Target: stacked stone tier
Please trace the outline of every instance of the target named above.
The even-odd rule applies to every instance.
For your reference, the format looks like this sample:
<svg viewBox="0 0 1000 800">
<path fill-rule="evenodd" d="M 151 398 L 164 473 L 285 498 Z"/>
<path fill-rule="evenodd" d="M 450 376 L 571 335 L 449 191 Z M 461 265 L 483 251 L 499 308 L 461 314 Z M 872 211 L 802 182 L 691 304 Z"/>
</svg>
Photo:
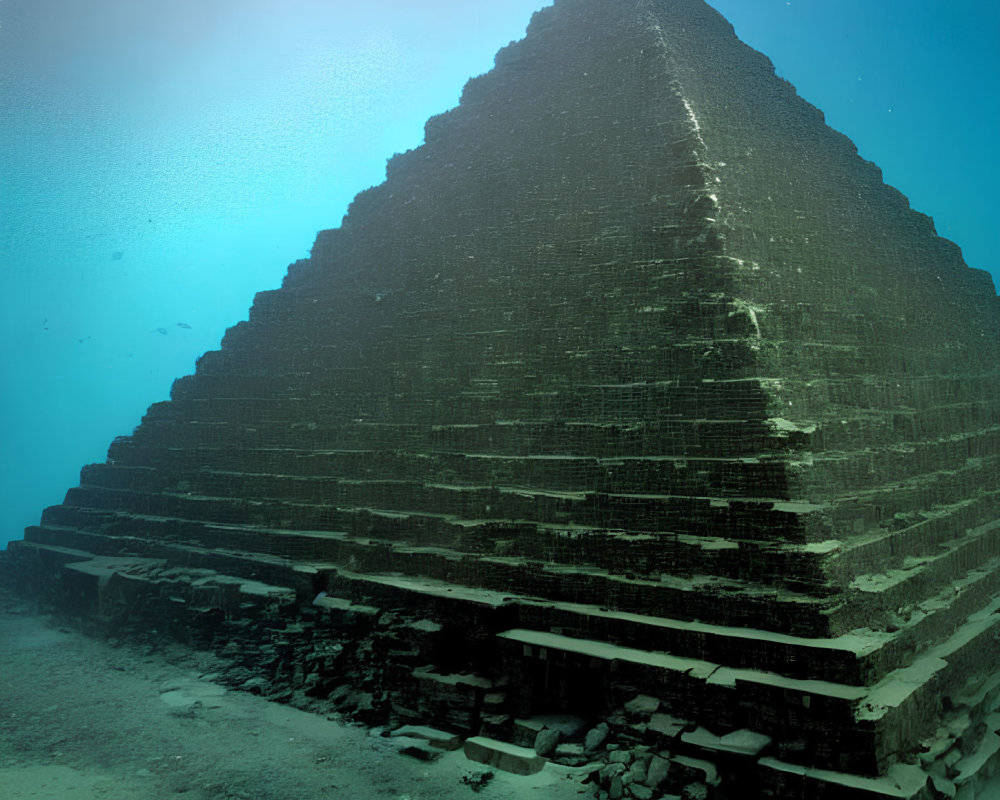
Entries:
<svg viewBox="0 0 1000 800">
<path fill-rule="evenodd" d="M 561 598 L 602 602 L 612 607 L 640 611 L 644 603 L 656 605 L 666 615 L 684 619 L 716 621 L 731 617 L 749 626 L 810 635 L 835 635 L 860 627 L 894 628 L 914 613 L 913 602 L 958 579 L 996 552 L 1000 532 L 997 491 L 918 515 L 892 528 L 867 530 L 839 539 L 808 541 L 802 537 L 803 519 L 837 517 L 838 506 L 769 499 L 590 491 L 482 484 L 426 483 L 406 471 L 429 468 L 439 477 L 470 461 L 485 469 L 529 469 L 541 474 L 560 460 L 387 452 L 264 450 L 235 452 L 210 448 L 149 451 L 123 439 L 112 448 L 116 463 L 89 466 L 62 506 L 47 510 L 44 523 L 95 531 L 127 531 L 141 519 L 172 519 L 200 544 L 202 527 L 242 526 L 242 548 L 278 554 L 299 552 L 296 531 L 328 532 L 326 558 L 368 564 L 371 571 L 401 571 Z M 246 466 L 258 457 L 272 469 L 281 464 L 283 473 L 225 470 L 227 457 Z M 569 460 L 583 474 L 610 466 L 583 459 Z M 705 596 L 747 598 L 735 611 L 728 600 L 715 606 Z M 123 457 L 137 462 L 153 457 L 161 467 L 121 464 Z M 155 538 L 170 526 L 151 526 L 146 533 Z M 842 502 L 845 515 L 857 505 L 856 497 Z M 773 533 L 781 519 L 789 534 L 784 538 Z M 304 547 L 311 553 L 319 538 Z M 654 460 L 646 469 L 663 467 Z M 269 540 L 268 531 L 283 531 Z"/>
<path fill-rule="evenodd" d="M 170 604 L 191 604 L 191 611 L 222 602 L 231 614 L 269 598 L 308 605 L 318 589 L 354 603 L 439 620 L 460 637 L 475 629 L 480 649 L 493 650 L 509 669 L 527 669 L 540 659 L 551 674 L 612 671 L 617 682 L 655 693 L 678 717 L 694 719 L 712 708 L 712 729 L 718 733 L 749 729 L 775 738 L 770 754 L 788 763 L 871 776 L 883 775 L 909 736 L 931 734 L 938 723 L 939 704 L 946 696 L 968 708 L 969 724 L 977 724 L 997 702 L 1000 685 L 986 681 L 969 685 L 970 665 L 989 665 L 996 654 L 1000 611 L 995 584 L 983 597 L 971 584 L 996 574 L 998 563 L 985 564 L 958 585 L 924 603 L 928 615 L 941 617 L 939 643 L 914 656 L 927 631 L 908 626 L 894 633 L 862 631 L 833 638 L 803 637 L 737 626 L 694 622 L 490 588 L 481 584 L 398 572 L 356 571 L 365 542 L 331 533 L 242 530 L 235 526 L 202 526 L 200 546 L 161 534 L 183 528 L 181 520 L 131 517 L 118 523 L 139 535 L 125 535 L 105 518 L 100 533 L 50 525 L 33 528 L 15 550 L 97 579 L 101 587 L 113 574 L 149 592 L 167 592 Z M 262 544 L 291 535 L 301 548 L 296 559 L 237 549 L 242 542 Z M 347 566 L 315 557 L 332 553 L 330 541 L 341 541 L 357 562 Z M 159 526 L 161 537 L 149 535 Z"/>
</svg>

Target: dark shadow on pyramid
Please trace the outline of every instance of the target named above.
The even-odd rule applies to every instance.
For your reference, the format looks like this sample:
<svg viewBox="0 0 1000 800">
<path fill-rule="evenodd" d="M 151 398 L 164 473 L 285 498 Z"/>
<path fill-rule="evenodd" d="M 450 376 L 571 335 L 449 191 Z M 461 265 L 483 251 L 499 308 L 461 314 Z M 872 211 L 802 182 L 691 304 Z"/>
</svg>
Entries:
<svg viewBox="0 0 1000 800">
<path fill-rule="evenodd" d="M 600 773 L 606 791 L 656 798 L 678 781 L 701 782 L 719 797 L 934 797 L 934 790 L 972 795 L 997 765 L 1000 689 L 1000 482 L 1000 307 L 992 285 L 839 134 L 701 0 L 560 0 L 533 19 L 526 38 L 498 53 L 494 71 L 468 82 L 459 107 L 427 122 L 426 144 L 390 161 L 387 182 L 358 196 L 340 228 L 319 234 L 310 259 L 293 264 L 281 290 L 259 293 L 249 316 L 123 438 L 7 556 L 20 588 L 75 604 L 122 630 L 150 628 L 226 652 L 282 699 L 375 721 L 430 724 L 469 736 L 530 745 L 552 714 L 582 717 L 588 739 L 566 732 L 553 757 L 572 763 L 608 757 L 601 731 L 645 766 Z"/>
</svg>

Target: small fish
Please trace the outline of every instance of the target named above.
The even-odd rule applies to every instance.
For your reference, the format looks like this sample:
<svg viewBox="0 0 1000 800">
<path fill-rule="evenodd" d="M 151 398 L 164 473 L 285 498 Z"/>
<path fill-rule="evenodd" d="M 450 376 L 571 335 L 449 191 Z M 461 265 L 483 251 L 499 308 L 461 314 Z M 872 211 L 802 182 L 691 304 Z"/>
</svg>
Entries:
<svg viewBox="0 0 1000 800">
<path fill-rule="evenodd" d="M 178 322 L 177 321 L 176 326 L 183 329 L 191 329 L 190 325 L 184 322 Z"/>
<path fill-rule="evenodd" d="M 124 253 L 124 251 L 118 250 L 120 251 L 115 251 L 112 255 L 112 260 L 118 261 L 117 260 L 122 260 Z"/>
<path fill-rule="evenodd" d="M 161 327 L 154 330 L 156 331 L 153 332 L 156 332 L 162 335 L 166 335 L 168 334 L 168 330 L 164 328 Z"/>
</svg>

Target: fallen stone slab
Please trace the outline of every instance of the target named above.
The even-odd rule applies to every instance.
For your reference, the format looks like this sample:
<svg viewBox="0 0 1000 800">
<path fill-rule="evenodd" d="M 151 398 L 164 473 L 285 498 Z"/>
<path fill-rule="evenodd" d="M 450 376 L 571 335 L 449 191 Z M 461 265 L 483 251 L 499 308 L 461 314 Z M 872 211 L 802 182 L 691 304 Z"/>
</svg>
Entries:
<svg viewBox="0 0 1000 800">
<path fill-rule="evenodd" d="M 536 737 L 534 744 L 534 750 L 538 755 L 546 757 L 551 755 L 555 750 L 561 739 L 562 735 L 559 730 L 548 728 L 543 728 Z"/>
<path fill-rule="evenodd" d="M 802 796 L 818 796 L 823 792 L 836 792 L 836 796 L 851 800 L 927 800 L 931 797 L 928 787 L 928 775 L 917 766 L 897 764 L 892 767 L 884 777 L 872 778 L 800 766 L 765 757 L 759 761 L 765 785 L 780 787 L 787 797 L 799 791 Z"/>
<path fill-rule="evenodd" d="M 595 752 L 602 747 L 608 736 L 609 732 L 609 727 L 606 722 L 602 722 L 587 732 L 585 737 L 584 746 L 585 751 L 589 753 Z"/>
<path fill-rule="evenodd" d="M 534 750 L 485 737 L 476 737 L 468 738 L 464 744 L 464 751 L 467 759 L 491 766 L 502 771 L 520 775 L 531 775 L 540 771 L 548 761 L 537 755 Z"/>
<path fill-rule="evenodd" d="M 648 717 L 659 710 L 661 703 L 660 699 L 647 695 L 639 694 L 625 704 L 625 710 L 628 715 Z"/>
<path fill-rule="evenodd" d="M 695 730 L 681 734 L 681 738 L 683 742 L 697 746 L 710 751 L 731 753 L 756 757 L 772 742 L 771 737 L 746 729 L 737 730 L 722 736 L 717 736 L 703 727 L 699 727 Z"/>
<path fill-rule="evenodd" d="M 403 737 L 425 741 L 434 747 L 442 750 L 451 751 L 459 749 L 462 745 L 462 737 L 457 734 L 446 732 L 429 726 L 415 725 L 405 725 L 393 731 L 390 735 L 394 737 Z"/>
<path fill-rule="evenodd" d="M 654 732 L 662 735 L 668 738 L 674 738 L 688 727 L 689 723 L 664 713 L 653 713 L 647 725 L 647 729 Z"/>
<path fill-rule="evenodd" d="M 537 718 L 519 718 L 514 720 L 513 727 L 513 743 L 523 746 L 533 746 L 536 738 L 540 732 L 544 729 L 545 725 L 543 721 Z"/>
<path fill-rule="evenodd" d="M 689 773 L 693 779 L 710 786 L 717 786 L 721 781 L 715 764 L 706 760 L 685 756 L 673 756 L 671 760 L 673 770 Z"/>
<path fill-rule="evenodd" d="M 446 751 L 432 745 L 425 740 L 405 737 L 399 737 L 397 740 L 400 745 L 399 753 L 427 762 L 434 761 L 441 757 Z"/>
</svg>

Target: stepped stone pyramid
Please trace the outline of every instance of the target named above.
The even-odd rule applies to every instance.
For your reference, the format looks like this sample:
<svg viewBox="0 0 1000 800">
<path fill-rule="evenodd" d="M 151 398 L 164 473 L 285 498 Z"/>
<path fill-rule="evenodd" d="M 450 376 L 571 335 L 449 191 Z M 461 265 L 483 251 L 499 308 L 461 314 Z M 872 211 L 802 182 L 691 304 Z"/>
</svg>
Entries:
<svg viewBox="0 0 1000 800">
<path fill-rule="evenodd" d="M 319 233 L 310 258 L 292 265 L 281 289 L 259 293 L 248 316 L 126 436 L 10 551 L 19 580 L 119 621 L 160 620 L 159 629 L 252 655 L 273 683 L 322 701 L 350 680 L 368 688 L 368 711 L 516 741 L 521 719 L 556 710 L 622 723 L 613 709 L 644 696 L 659 712 L 625 729 L 688 761 L 715 764 L 718 796 L 741 797 L 733 784 L 781 797 L 932 797 L 936 791 L 975 794 L 997 763 L 1000 630 L 1000 307 L 988 274 L 975 269 L 838 133 L 702 0 L 559 0 L 533 18 L 525 39 L 499 52 L 494 70 L 467 83 L 458 107 L 427 122 L 425 145 L 390 160 L 385 183 L 357 196 L 340 228 Z M 337 661 L 319 642 L 341 642 L 352 663 Z"/>
</svg>

